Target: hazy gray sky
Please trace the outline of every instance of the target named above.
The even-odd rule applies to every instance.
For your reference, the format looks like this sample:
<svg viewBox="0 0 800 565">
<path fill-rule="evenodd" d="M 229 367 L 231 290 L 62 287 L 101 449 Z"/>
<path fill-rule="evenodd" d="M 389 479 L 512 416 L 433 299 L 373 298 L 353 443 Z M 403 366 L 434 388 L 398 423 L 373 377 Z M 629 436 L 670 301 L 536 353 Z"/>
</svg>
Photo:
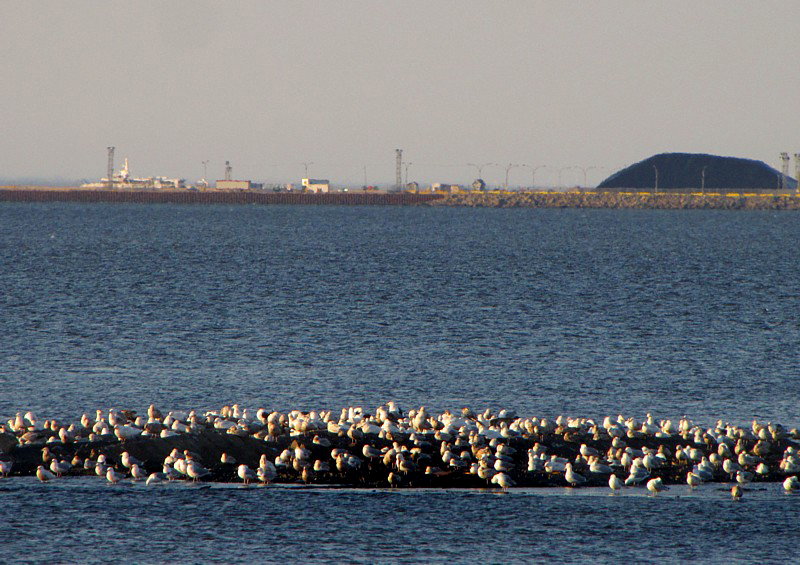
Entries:
<svg viewBox="0 0 800 565">
<path fill-rule="evenodd" d="M 202 160 L 209 159 L 209 178 L 221 178 L 225 159 L 230 160 L 237 178 L 283 182 L 300 180 L 304 162 L 313 162 L 308 172 L 336 183 L 363 183 L 365 164 L 369 183 L 394 181 L 396 148 L 403 148 L 411 180 L 468 183 L 476 174 L 466 163 L 521 163 L 550 166 L 537 172 L 537 182 L 555 182 L 556 169 L 572 165 L 606 167 L 588 172 L 591 185 L 614 169 L 662 151 L 704 152 L 760 159 L 777 168 L 779 151 L 800 152 L 800 53 L 796 1 L 533 1 L 233 1 L 15 1 L 0 2 L 0 177 L 41 177 L 98 178 L 105 174 L 107 145 L 117 146 L 117 165 L 127 155 L 134 175 L 182 176 L 193 181 L 203 175 Z M 531 170 L 511 169 L 511 184 L 529 184 Z M 483 177 L 501 183 L 506 169 L 486 166 Z M 582 183 L 582 172 L 563 170 L 564 182 Z"/>
</svg>

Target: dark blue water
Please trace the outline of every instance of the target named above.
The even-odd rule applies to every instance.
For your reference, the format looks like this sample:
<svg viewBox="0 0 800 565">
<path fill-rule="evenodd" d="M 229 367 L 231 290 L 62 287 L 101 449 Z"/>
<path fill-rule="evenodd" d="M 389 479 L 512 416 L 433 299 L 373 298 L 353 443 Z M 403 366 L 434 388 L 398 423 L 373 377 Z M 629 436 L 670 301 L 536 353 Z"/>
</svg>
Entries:
<svg viewBox="0 0 800 565">
<path fill-rule="evenodd" d="M 0 418 L 31 408 L 41 417 L 73 418 L 99 407 L 212 409 L 235 401 L 250 407 L 318 409 L 358 404 L 371 408 L 393 398 L 405 407 L 514 409 L 526 416 L 654 415 L 674 418 L 686 415 L 698 422 L 770 420 L 797 427 L 800 396 L 800 217 L 795 213 L 703 211 L 427 209 L 423 208 L 261 207 L 40 204 L 0 204 Z M 0 522 L 16 536 L 17 547 L 44 561 L 100 561 L 103 553 L 74 553 L 83 541 L 106 540 L 113 555 L 130 554 L 133 561 L 475 561 L 616 561 L 621 554 L 641 560 L 768 561 L 747 540 L 785 557 L 798 536 L 779 525 L 797 522 L 798 499 L 775 491 L 756 493 L 735 506 L 726 491 L 699 496 L 624 497 L 523 493 L 501 496 L 473 493 L 298 492 L 275 489 L 146 490 L 132 487 L 112 488 L 89 478 L 45 486 L 16 479 L 0 482 L 0 503 L 24 505 L 26 521 L 41 525 L 25 535 L 23 521 Z M 55 538 L 73 550 L 61 555 L 33 541 Z M 311 522 L 311 541 L 302 531 Z"/>
<path fill-rule="evenodd" d="M 653 563 L 796 563 L 800 496 L 782 494 L 779 484 L 747 491 L 742 501 L 733 501 L 725 488 L 708 484 L 691 493 L 686 486 L 676 486 L 656 496 L 647 496 L 644 489 L 627 490 L 623 495 L 610 495 L 608 489 L 549 489 L 502 492 L 411 490 L 407 491 L 304 489 L 213 484 L 209 489 L 186 483 L 151 486 L 130 483 L 111 485 L 104 480 L 73 477 L 41 485 L 35 478 L 0 479 L 0 501 L 5 511 L 0 523 L 5 562 L 107 563 L 111 561 L 174 563 L 218 562 L 323 563 L 427 562 L 442 563 L 618 563 L 622 561 Z"/>
<path fill-rule="evenodd" d="M 511 407 L 526 415 L 654 414 L 665 417 L 689 416 L 699 421 L 769 419 L 797 426 L 800 394 L 800 217 L 790 213 L 699 211 L 530 210 L 308 207 L 229 207 L 3 204 L 0 208 L 0 352 L 0 416 L 31 408 L 42 416 L 75 418 L 88 409 L 126 406 L 140 410 L 152 401 L 165 408 L 215 408 L 231 402 L 278 408 L 335 408 L 354 403 L 374 407 L 394 397 L 405 406 L 424 404 L 433 409 Z"/>
</svg>

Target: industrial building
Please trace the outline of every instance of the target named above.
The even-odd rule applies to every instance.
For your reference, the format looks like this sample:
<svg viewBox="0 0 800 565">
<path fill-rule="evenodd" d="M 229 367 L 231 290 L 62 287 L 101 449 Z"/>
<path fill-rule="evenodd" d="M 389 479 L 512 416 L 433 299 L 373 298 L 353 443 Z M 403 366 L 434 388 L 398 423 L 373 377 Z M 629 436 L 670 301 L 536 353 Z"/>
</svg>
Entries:
<svg viewBox="0 0 800 565">
<path fill-rule="evenodd" d="M 303 192 L 324 193 L 328 193 L 330 190 L 330 181 L 323 179 L 317 179 L 303 178 L 302 180 Z"/>
<path fill-rule="evenodd" d="M 247 180 L 233 180 L 228 179 L 224 180 L 219 180 L 215 181 L 215 188 L 219 190 L 247 190 L 251 189 L 251 181 Z"/>
</svg>

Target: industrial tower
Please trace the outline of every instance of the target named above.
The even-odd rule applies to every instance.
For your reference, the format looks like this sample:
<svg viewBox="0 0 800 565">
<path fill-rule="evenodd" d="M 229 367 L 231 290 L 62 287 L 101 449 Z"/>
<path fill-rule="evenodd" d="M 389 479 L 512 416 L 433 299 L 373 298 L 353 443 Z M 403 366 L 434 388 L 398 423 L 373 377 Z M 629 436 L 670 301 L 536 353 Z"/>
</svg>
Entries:
<svg viewBox="0 0 800 565">
<path fill-rule="evenodd" d="M 782 162 L 782 166 L 781 189 L 788 189 L 787 180 L 789 173 L 789 154 L 785 152 L 781 152 L 780 157 Z"/>
<path fill-rule="evenodd" d="M 799 194 L 800 192 L 800 153 L 794 153 L 795 163 L 795 178 L 797 181 L 796 189 Z"/>
<path fill-rule="evenodd" d="M 398 192 L 402 190 L 402 157 L 403 149 L 396 149 L 396 183 L 395 188 Z"/>
<path fill-rule="evenodd" d="M 232 166 L 231 166 L 229 161 L 225 161 L 225 167 L 224 180 L 228 181 L 232 180 Z"/>
<path fill-rule="evenodd" d="M 115 146 L 112 146 L 107 147 L 108 152 L 107 173 L 107 186 L 109 189 L 113 188 L 114 159 Z"/>
</svg>

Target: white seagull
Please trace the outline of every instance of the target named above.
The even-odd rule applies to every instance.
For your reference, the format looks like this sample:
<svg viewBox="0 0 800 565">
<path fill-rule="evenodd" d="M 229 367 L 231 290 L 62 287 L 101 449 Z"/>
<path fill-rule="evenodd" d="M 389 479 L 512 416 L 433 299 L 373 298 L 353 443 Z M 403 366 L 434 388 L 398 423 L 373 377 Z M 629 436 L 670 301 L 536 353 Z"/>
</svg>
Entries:
<svg viewBox="0 0 800 565">
<path fill-rule="evenodd" d="M 565 473 L 564 477 L 567 482 L 572 486 L 577 486 L 583 484 L 588 480 L 585 477 L 573 471 L 572 464 L 568 462 L 565 467 Z"/>
<path fill-rule="evenodd" d="M 238 477 L 243 480 L 246 485 L 257 478 L 257 474 L 245 464 L 240 464 L 237 470 Z"/>
<path fill-rule="evenodd" d="M 42 482 L 46 482 L 57 477 L 41 465 L 37 466 L 37 471 L 36 475 L 38 479 Z"/>
<path fill-rule="evenodd" d="M 610 488 L 615 491 L 622 490 L 620 489 L 624 486 L 624 482 L 614 474 L 610 475 L 608 483 Z"/>
<path fill-rule="evenodd" d="M 117 472 L 112 466 L 107 469 L 106 476 L 107 479 L 110 483 L 115 484 L 121 480 L 125 478 L 125 475 Z"/>
<path fill-rule="evenodd" d="M 665 490 L 669 489 L 663 483 L 661 478 L 656 478 L 648 481 L 646 486 L 649 491 L 655 494 L 659 492 Z"/>
</svg>

